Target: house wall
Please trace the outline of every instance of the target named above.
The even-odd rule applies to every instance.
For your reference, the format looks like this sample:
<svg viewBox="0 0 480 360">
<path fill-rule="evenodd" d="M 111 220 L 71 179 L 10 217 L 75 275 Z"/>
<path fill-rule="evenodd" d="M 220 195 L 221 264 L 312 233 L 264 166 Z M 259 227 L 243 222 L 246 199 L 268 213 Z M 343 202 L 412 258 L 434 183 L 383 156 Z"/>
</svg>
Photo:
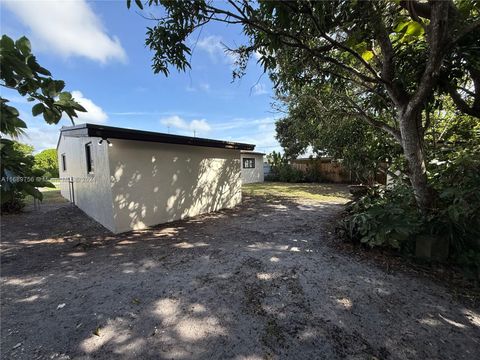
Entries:
<svg viewBox="0 0 480 360">
<path fill-rule="evenodd" d="M 88 215 L 111 231 L 114 231 L 115 227 L 113 219 L 113 212 L 108 153 L 109 148 L 106 143 L 98 145 L 99 138 L 68 137 L 62 134 L 57 150 L 59 165 L 59 177 L 62 179 L 61 184 L 61 195 L 72 202 L 72 194 L 70 190 L 71 186 L 67 180 L 67 178 L 73 177 L 73 187 L 75 204 Z M 94 166 L 94 174 L 87 174 L 87 170 L 85 150 L 85 144 L 92 143 L 92 154 Z M 61 154 L 66 154 L 66 171 L 63 171 Z"/>
<path fill-rule="evenodd" d="M 233 207 L 241 201 L 240 155 L 240 151 L 214 148 L 111 139 L 113 145 L 109 150 L 109 160 L 115 232 L 120 232 L 136 229 L 193 216 L 204 213 Z"/>
<path fill-rule="evenodd" d="M 264 181 L 264 174 L 263 155 L 258 154 L 254 154 L 242 153 L 241 156 L 241 175 L 242 183 L 246 184 L 247 183 L 255 183 Z M 243 158 L 255 158 L 255 168 L 243 168 Z"/>
</svg>

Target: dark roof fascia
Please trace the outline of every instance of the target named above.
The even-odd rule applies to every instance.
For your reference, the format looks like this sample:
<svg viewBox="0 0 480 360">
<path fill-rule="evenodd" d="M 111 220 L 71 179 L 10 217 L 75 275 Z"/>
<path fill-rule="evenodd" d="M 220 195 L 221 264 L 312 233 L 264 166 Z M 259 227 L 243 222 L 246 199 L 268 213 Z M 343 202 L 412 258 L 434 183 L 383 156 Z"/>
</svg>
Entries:
<svg viewBox="0 0 480 360">
<path fill-rule="evenodd" d="M 265 153 L 252 151 L 241 151 L 242 156 L 243 154 L 248 155 L 264 155 L 262 156 L 266 155 Z"/>
<path fill-rule="evenodd" d="M 62 127 L 61 131 L 65 136 L 82 137 L 96 137 L 108 139 L 118 139 L 142 141 L 175 144 L 195 146 L 209 147 L 229 149 L 240 150 L 253 150 L 256 145 L 249 144 L 225 141 L 202 138 L 184 136 L 161 133 L 138 130 L 114 127 L 92 124 L 83 124 L 69 127 Z"/>
</svg>

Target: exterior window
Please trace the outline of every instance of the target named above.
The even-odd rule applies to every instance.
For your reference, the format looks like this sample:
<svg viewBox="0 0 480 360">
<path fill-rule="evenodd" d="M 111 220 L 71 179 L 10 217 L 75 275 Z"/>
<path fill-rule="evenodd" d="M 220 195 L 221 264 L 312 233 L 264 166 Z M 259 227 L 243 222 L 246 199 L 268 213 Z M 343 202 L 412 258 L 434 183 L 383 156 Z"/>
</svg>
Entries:
<svg viewBox="0 0 480 360">
<path fill-rule="evenodd" d="M 243 158 L 243 168 L 247 169 L 251 169 L 255 168 L 255 159 L 253 158 Z"/>
<path fill-rule="evenodd" d="M 92 154 L 92 143 L 89 143 L 85 145 L 86 164 L 87 166 L 87 173 L 92 174 L 94 173 L 94 166 Z"/>
<path fill-rule="evenodd" d="M 66 155 L 64 154 L 61 155 L 62 167 L 62 171 L 66 171 L 67 170 L 66 163 Z"/>
</svg>

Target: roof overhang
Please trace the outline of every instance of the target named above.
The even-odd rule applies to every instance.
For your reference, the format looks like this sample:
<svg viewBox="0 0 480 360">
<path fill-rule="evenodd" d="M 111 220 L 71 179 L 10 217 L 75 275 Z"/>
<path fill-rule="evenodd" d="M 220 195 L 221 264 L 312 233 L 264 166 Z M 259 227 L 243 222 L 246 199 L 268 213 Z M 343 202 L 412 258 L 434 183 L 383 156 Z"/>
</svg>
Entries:
<svg viewBox="0 0 480 360">
<path fill-rule="evenodd" d="M 75 137 L 97 137 L 105 139 L 119 139 L 137 141 L 156 142 L 160 143 L 175 144 L 195 146 L 219 148 L 238 150 L 253 150 L 256 145 L 249 144 L 210 139 L 184 136 L 161 133 L 130 129 L 91 124 L 88 123 L 74 126 L 61 128 L 61 135 Z"/>
<path fill-rule="evenodd" d="M 264 156 L 265 154 L 266 153 L 252 151 L 244 150 L 243 151 L 242 149 L 241 154 L 252 155 L 260 155 Z"/>
</svg>

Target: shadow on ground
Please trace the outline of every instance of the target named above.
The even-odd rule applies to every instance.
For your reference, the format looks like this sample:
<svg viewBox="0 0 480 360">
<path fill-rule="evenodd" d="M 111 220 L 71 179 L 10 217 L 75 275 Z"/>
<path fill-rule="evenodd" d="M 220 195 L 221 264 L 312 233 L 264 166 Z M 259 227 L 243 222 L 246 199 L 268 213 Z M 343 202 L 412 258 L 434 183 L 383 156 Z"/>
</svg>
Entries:
<svg viewBox="0 0 480 360">
<path fill-rule="evenodd" d="M 58 204 L 19 216 L 2 217 L 1 342 L 2 354 L 5 358 L 86 359 L 131 359 L 266 359 L 275 358 L 310 359 L 478 359 L 480 348 L 480 318 L 478 310 L 462 306 L 440 287 L 428 281 L 399 274 L 388 274 L 369 264 L 355 262 L 347 256 L 336 252 L 325 243 L 341 205 L 311 200 L 290 200 L 275 198 L 248 197 L 236 208 L 173 223 L 142 231 L 113 235 L 72 206 Z"/>
</svg>

